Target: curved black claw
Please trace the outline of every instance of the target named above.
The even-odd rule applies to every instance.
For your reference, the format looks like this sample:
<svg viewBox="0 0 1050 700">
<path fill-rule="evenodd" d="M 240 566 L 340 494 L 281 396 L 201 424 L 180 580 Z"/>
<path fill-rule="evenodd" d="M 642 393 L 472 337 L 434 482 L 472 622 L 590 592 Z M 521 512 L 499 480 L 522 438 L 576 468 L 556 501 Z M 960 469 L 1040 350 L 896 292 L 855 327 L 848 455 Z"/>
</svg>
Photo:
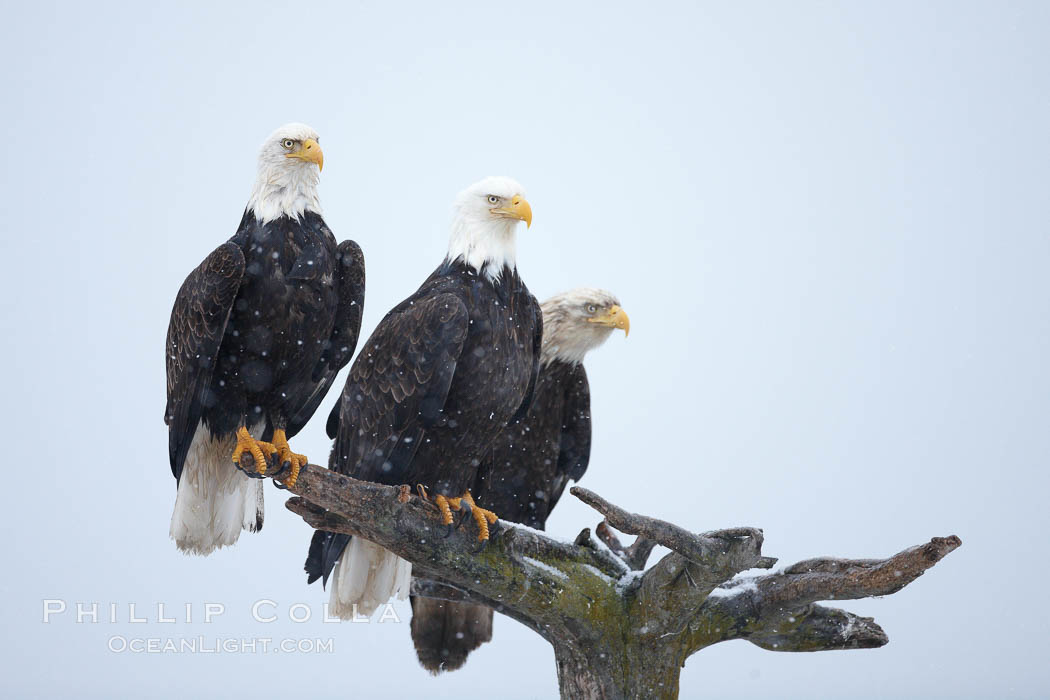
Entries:
<svg viewBox="0 0 1050 700">
<path fill-rule="evenodd" d="M 258 473 L 254 467 L 254 459 L 251 460 L 246 467 L 240 462 L 235 462 L 235 466 L 250 478 L 257 479 L 265 479 L 269 475 Z"/>
<path fill-rule="evenodd" d="M 449 538 L 452 534 L 454 529 L 454 523 L 449 523 L 445 525 L 446 531 L 442 537 L 445 539 Z"/>
<path fill-rule="evenodd" d="M 265 475 L 274 478 L 274 485 L 281 490 L 288 490 L 288 487 L 283 484 L 278 480 L 290 472 L 291 466 L 290 461 L 285 461 L 275 472 Z"/>
<path fill-rule="evenodd" d="M 480 545 L 476 549 L 472 550 L 472 554 L 476 555 L 482 553 L 487 547 L 490 539 L 485 539 L 480 542 Z"/>
<path fill-rule="evenodd" d="M 455 524 L 454 529 L 459 530 L 467 520 L 471 513 L 471 507 L 464 500 L 460 505 L 460 514 L 458 520 Z"/>
</svg>

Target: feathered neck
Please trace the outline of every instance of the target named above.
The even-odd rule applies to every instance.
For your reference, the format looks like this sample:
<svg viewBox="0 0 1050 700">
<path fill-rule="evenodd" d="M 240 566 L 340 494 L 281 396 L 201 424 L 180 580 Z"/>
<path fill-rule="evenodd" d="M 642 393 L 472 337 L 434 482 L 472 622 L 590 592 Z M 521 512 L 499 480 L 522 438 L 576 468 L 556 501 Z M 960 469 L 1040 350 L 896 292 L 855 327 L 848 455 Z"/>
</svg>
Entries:
<svg viewBox="0 0 1050 700">
<path fill-rule="evenodd" d="M 316 164 L 305 165 L 283 161 L 271 162 L 260 158 L 259 173 L 252 190 L 247 207 L 253 211 L 258 221 L 265 224 L 284 215 L 294 219 L 300 218 L 307 210 L 322 215 L 317 188 L 320 172 Z"/>
<path fill-rule="evenodd" d="M 451 263 L 458 259 L 493 281 L 500 276 L 505 267 L 513 271 L 516 267 L 516 240 L 515 229 L 518 222 L 512 219 L 494 218 L 486 209 L 482 214 L 462 209 L 455 213 L 450 236 L 447 258 Z"/>
<path fill-rule="evenodd" d="M 578 365 L 583 361 L 587 353 L 605 342 L 611 334 L 613 329 L 596 324 L 582 323 L 560 309 L 549 309 L 545 304 L 543 316 L 543 334 L 541 350 L 541 366 L 546 367 L 557 360 L 572 365 Z"/>
</svg>

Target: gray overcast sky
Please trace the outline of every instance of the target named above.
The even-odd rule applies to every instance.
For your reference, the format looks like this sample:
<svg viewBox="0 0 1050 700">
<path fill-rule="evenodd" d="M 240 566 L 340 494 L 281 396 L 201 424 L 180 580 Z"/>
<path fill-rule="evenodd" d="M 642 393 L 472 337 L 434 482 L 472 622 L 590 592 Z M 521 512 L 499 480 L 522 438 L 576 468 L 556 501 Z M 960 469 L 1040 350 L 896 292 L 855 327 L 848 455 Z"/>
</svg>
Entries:
<svg viewBox="0 0 1050 700">
<path fill-rule="evenodd" d="M 880 651 L 777 655 L 737 641 L 692 656 L 682 675 L 682 697 L 882 697 L 1037 696 L 1049 693 L 1045 556 L 1050 357 L 1050 92 L 1046 3 L 547 4 L 59 3 L 6 2 L 0 34 L 5 157 L 0 169 L 5 267 L 2 311 L 6 482 L 0 689 L 8 696 L 260 697 L 305 692 L 352 697 L 460 697 L 471 686 L 492 697 L 550 697 L 556 688 L 553 654 L 543 640 L 505 617 L 463 671 L 433 679 L 417 666 L 404 624 L 340 625 L 289 622 L 289 605 L 326 599 L 301 573 L 310 532 L 268 487 L 266 529 L 207 559 L 185 559 L 166 537 L 175 488 L 167 465 L 162 344 L 172 300 L 186 273 L 235 230 L 252 181 L 258 144 L 284 121 L 305 121 L 320 131 L 327 159 L 320 190 L 330 226 L 364 246 L 368 269 L 365 333 L 436 266 L 444 251 L 450 202 L 460 188 L 488 174 L 511 174 L 528 188 L 535 224 L 519 238 L 519 268 L 539 298 L 582 284 L 614 290 L 633 319 L 630 340 L 615 336 L 589 359 L 596 438 L 586 485 L 621 505 L 699 530 L 747 524 L 766 529 L 766 552 L 786 563 L 816 555 L 884 556 L 937 535 L 959 534 L 965 546 L 897 596 L 846 605 L 881 622 L 892 641 Z M 335 654 L 259 655 L 118 654 L 106 651 L 109 637 L 333 637 Z M 44 598 L 118 603 L 120 623 L 76 624 L 69 615 L 41 623 Z M 319 463 L 328 455 L 324 421 L 336 391 L 294 444 Z M 568 497 L 549 523 L 554 533 L 570 538 L 596 515 Z M 157 623 L 156 603 L 196 605 L 193 623 Z M 277 600 L 280 622 L 251 622 L 251 602 Z M 228 612 L 209 626 L 198 622 L 205 602 L 224 602 Z M 129 601 L 147 609 L 150 623 L 127 624 Z"/>
</svg>

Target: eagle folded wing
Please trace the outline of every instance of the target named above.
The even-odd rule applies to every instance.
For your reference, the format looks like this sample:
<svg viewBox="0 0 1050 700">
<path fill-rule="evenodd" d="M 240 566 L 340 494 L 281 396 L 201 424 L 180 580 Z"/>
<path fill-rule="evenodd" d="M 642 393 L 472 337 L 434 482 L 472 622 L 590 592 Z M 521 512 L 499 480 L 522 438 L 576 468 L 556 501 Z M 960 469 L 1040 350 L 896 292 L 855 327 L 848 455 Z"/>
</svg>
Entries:
<svg viewBox="0 0 1050 700">
<path fill-rule="evenodd" d="M 209 394 L 211 377 L 226 327 L 245 269 L 244 255 L 236 244 L 227 242 L 211 253 L 185 280 L 176 298 L 170 319 L 166 343 L 167 395 L 165 422 L 169 427 L 169 457 L 172 471 L 177 480 L 204 407 L 212 400 Z"/>
<path fill-rule="evenodd" d="M 296 435 L 311 418 L 330 389 L 341 369 L 349 363 L 357 344 L 361 326 L 365 293 L 365 269 L 363 251 L 353 240 L 346 240 L 338 246 L 336 258 L 337 287 L 339 296 L 333 329 L 321 355 L 311 374 L 312 384 L 303 385 L 286 399 L 289 412 L 287 432 L 288 437 Z"/>
<path fill-rule="evenodd" d="M 543 316 L 541 307 L 538 301 L 530 295 L 530 307 L 529 311 L 534 329 L 532 340 L 532 352 L 533 362 L 529 382 L 521 404 L 508 422 L 509 425 L 524 419 L 532 405 L 535 395 L 536 386 L 541 368 L 541 360 L 543 336 Z"/>
<path fill-rule="evenodd" d="M 556 475 L 550 489 L 549 513 L 553 509 L 560 498 L 569 480 L 577 482 L 581 479 L 588 468 L 591 445 L 591 422 L 589 384 L 584 366 L 580 364 L 575 367 L 566 386 Z"/>
<path fill-rule="evenodd" d="M 397 483 L 411 462 L 424 431 L 443 418 L 442 412 L 468 330 L 469 312 L 457 294 L 445 293 L 402 305 L 386 316 L 369 339 L 354 363 L 340 401 L 329 420 L 329 434 L 337 433 L 330 467 L 358 478 L 385 483 Z"/>
</svg>

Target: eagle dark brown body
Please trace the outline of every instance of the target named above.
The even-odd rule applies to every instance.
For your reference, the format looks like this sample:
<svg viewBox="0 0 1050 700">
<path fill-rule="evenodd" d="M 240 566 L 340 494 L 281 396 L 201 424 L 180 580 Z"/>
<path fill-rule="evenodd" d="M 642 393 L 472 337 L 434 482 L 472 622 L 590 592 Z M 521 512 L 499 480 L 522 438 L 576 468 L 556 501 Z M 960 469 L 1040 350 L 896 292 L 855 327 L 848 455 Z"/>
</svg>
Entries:
<svg viewBox="0 0 1050 700">
<path fill-rule="evenodd" d="M 587 351 L 601 344 L 615 328 L 629 331 L 629 319 L 614 296 L 602 290 L 579 288 L 550 298 L 543 303 L 544 329 L 542 367 L 537 380 L 533 403 L 524 417 L 509 423 L 487 449 L 472 491 L 479 504 L 498 513 L 500 518 L 541 530 L 570 480 L 578 481 L 588 468 L 591 443 L 590 385 L 582 361 Z M 483 605 L 412 597 L 411 634 L 420 664 L 433 673 L 460 669 L 472 651 L 492 638 L 493 610 Z"/>
<path fill-rule="evenodd" d="M 475 492 L 478 502 L 500 514 L 501 518 L 541 530 L 545 529 L 546 520 L 560 498 L 569 480 L 578 481 L 587 469 L 590 451 L 591 429 L 589 384 L 584 366 L 555 360 L 541 370 L 533 405 L 524 419 L 511 423 L 495 440 L 480 468 Z"/>
<path fill-rule="evenodd" d="M 524 414 L 530 404 L 538 371 L 543 318 L 538 304 L 514 270 L 505 268 L 495 281 L 459 261 L 444 262 L 413 295 L 397 306 L 382 320 L 355 360 L 340 400 L 328 421 L 329 434 L 336 439 L 328 467 L 359 479 L 388 484 L 422 484 L 430 493 L 454 497 L 472 488 L 488 447 L 509 421 Z M 306 566 L 310 581 L 327 576 L 349 538 L 319 531 L 315 534 Z"/>
<path fill-rule="evenodd" d="M 474 492 L 477 502 L 498 513 L 500 518 L 543 530 L 547 519 L 570 479 L 577 481 L 582 477 L 588 465 L 591 435 L 589 386 L 583 365 L 556 361 L 541 369 L 532 406 L 525 417 L 508 425 L 494 441 L 480 467 Z M 411 633 L 420 664 L 433 673 L 455 670 L 463 666 L 471 652 L 492 638 L 493 610 L 487 606 L 413 597 Z"/>
<path fill-rule="evenodd" d="M 173 474 L 179 479 L 189 443 L 200 420 L 214 437 L 232 433 L 241 425 L 265 424 L 264 438 L 280 427 L 291 437 L 305 425 L 329 389 L 339 369 L 349 361 L 357 342 L 364 299 L 364 261 L 360 248 L 351 240 L 337 247 L 334 237 L 319 214 L 307 211 L 300 220 L 285 216 L 260 224 L 251 211 L 246 211 L 236 234 L 207 258 L 185 281 L 176 300 L 168 333 L 167 348 L 169 451 Z"/>
</svg>

